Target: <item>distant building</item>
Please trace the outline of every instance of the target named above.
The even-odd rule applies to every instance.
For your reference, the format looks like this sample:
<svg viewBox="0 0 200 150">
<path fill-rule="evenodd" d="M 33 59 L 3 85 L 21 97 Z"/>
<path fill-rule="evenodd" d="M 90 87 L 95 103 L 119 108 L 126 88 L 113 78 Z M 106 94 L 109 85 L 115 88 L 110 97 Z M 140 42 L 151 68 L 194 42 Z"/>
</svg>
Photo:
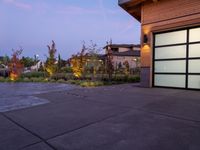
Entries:
<svg viewBox="0 0 200 150">
<path fill-rule="evenodd" d="M 9 73 L 9 69 L 7 68 L 8 67 L 3 64 L 0 64 L 0 77 L 3 76 L 4 77 L 8 77 Z"/>
<path fill-rule="evenodd" d="M 106 54 L 107 54 L 109 49 L 112 50 L 113 61 L 114 69 L 119 69 L 121 66 L 123 69 L 125 61 L 126 62 L 128 62 L 130 68 L 133 69 L 140 67 L 140 45 L 128 44 L 112 44 L 104 47 L 105 53 Z"/>
<path fill-rule="evenodd" d="M 106 50 L 104 54 L 98 54 L 95 56 L 93 56 L 87 53 L 82 57 L 85 59 L 86 63 L 85 62 L 86 68 L 86 69 L 97 68 L 97 70 L 101 70 L 103 66 L 104 68 L 106 64 L 107 53 L 108 49 L 111 49 L 112 51 L 112 58 L 114 69 L 114 70 L 121 69 L 125 68 L 126 63 L 128 62 L 129 66 L 129 70 L 130 69 L 134 71 L 135 69 L 140 67 L 140 45 L 128 44 L 110 44 L 112 45 L 107 45 L 102 49 Z M 71 58 L 67 60 L 67 62 L 68 66 L 72 67 L 74 65 L 71 63 L 74 58 L 73 59 L 73 55 Z M 78 57 L 80 57 L 79 55 Z"/>
</svg>

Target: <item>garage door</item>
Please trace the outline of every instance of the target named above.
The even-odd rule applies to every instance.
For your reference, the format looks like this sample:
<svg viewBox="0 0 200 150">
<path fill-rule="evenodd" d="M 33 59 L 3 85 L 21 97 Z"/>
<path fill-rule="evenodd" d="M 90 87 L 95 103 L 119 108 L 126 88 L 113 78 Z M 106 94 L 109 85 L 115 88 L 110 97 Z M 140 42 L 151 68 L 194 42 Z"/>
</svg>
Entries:
<svg viewBox="0 0 200 150">
<path fill-rule="evenodd" d="M 153 85 L 159 87 L 170 87 L 177 88 L 196 89 L 200 89 L 200 27 L 194 27 L 196 28 L 191 28 L 180 30 L 173 31 L 169 32 L 155 33 L 154 36 L 154 47 L 153 68 L 154 72 L 153 77 Z"/>
</svg>

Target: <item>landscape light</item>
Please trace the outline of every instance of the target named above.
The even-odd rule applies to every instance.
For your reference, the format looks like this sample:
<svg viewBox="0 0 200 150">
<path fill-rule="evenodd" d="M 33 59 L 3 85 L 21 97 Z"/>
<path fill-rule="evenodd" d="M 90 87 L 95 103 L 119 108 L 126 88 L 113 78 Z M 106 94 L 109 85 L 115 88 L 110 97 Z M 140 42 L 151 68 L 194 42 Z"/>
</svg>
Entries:
<svg viewBox="0 0 200 150">
<path fill-rule="evenodd" d="M 148 38 L 147 34 L 144 34 L 143 41 L 144 44 L 147 44 L 148 42 Z"/>
</svg>

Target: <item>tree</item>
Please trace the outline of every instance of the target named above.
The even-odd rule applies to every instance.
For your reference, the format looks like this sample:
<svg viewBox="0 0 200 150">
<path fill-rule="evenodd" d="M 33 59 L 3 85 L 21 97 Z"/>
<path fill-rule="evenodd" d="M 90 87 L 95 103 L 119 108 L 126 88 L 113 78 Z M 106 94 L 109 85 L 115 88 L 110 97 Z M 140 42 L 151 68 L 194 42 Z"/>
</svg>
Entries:
<svg viewBox="0 0 200 150">
<path fill-rule="evenodd" d="M 2 64 L 3 63 L 6 67 L 8 65 L 10 60 L 9 56 L 5 55 L 3 58 Z"/>
<path fill-rule="evenodd" d="M 93 41 L 91 41 L 91 45 L 90 45 L 86 48 L 87 50 L 90 63 L 91 66 L 89 67 L 92 67 L 92 71 L 93 77 L 94 78 L 98 70 L 101 66 L 102 65 L 99 60 L 99 52 L 102 50 L 97 47 L 97 44 L 93 43 Z"/>
<path fill-rule="evenodd" d="M 125 72 L 124 72 L 126 76 L 128 76 L 130 72 L 130 68 L 129 63 L 130 62 L 126 61 L 122 64 L 125 66 Z"/>
<path fill-rule="evenodd" d="M 24 66 L 25 67 L 30 67 L 34 65 L 35 65 L 35 60 L 34 59 L 29 57 L 24 57 L 24 55 L 20 61 Z"/>
<path fill-rule="evenodd" d="M 86 48 L 84 43 L 81 51 L 82 52 L 75 54 L 77 55 L 73 55 L 70 61 L 72 70 L 74 76 L 78 78 L 81 78 L 85 70 L 83 69 L 85 69 L 86 59 L 85 54 Z"/>
<path fill-rule="evenodd" d="M 44 68 L 43 63 L 41 61 L 39 65 L 38 71 L 42 72 L 45 71 Z"/>
<path fill-rule="evenodd" d="M 61 71 L 62 63 L 61 57 L 59 53 L 58 58 L 58 71 Z"/>
<path fill-rule="evenodd" d="M 17 80 L 20 76 L 23 70 L 23 65 L 20 61 L 20 58 L 19 58 L 23 50 L 22 49 L 21 47 L 19 50 L 13 50 L 13 52 L 11 60 L 9 65 L 10 75 L 10 79 L 13 81 Z"/>
<path fill-rule="evenodd" d="M 107 53 L 106 60 L 106 72 L 108 73 L 109 79 L 110 80 L 111 80 L 114 69 L 113 62 L 113 54 L 111 48 L 110 49 L 109 45 L 107 41 L 107 45 L 106 49 Z M 112 44 L 110 41 L 110 46 Z"/>
<path fill-rule="evenodd" d="M 47 58 L 45 65 L 45 69 L 50 76 L 51 76 L 55 73 L 56 73 L 57 68 L 55 55 L 57 50 L 56 49 L 56 45 L 54 41 L 52 39 L 52 43 L 51 45 L 47 45 L 48 49 L 48 53 L 49 55 Z"/>
<path fill-rule="evenodd" d="M 119 71 L 122 67 L 122 63 L 120 62 L 119 62 L 118 67 Z"/>
</svg>

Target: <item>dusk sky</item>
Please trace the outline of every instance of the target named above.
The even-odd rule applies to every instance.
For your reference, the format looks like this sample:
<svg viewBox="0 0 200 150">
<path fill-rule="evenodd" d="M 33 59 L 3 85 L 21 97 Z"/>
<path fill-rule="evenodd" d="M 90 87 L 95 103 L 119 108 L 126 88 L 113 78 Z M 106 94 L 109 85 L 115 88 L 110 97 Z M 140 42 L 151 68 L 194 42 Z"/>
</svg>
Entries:
<svg viewBox="0 0 200 150">
<path fill-rule="evenodd" d="M 80 49 L 83 41 L 89 44 L 91 39 L 101 47 L 105 46 L 106 42 L 112 38 L 113 43 L 117 43 L 130 44 L 128 43 L 138 44 L 140 39 L 140 23 L 137 21 L 122 9 L 118 5 L 118 0 L 0 0 L 0 56 L 7 54 L 10 55 L 13 49 L 17 49 L 21 46 L 23 49 L 23 55 L 32 57 L 36 54 L 39 54 L 40 58 L 44 58 L 45 54 L 47 54 L 47 44 L 50 44 L 53 39 L 56 43 L 57 49 L 63 59 L 70 57 L 73 53 L 77 53 Z"/>
</svg>

